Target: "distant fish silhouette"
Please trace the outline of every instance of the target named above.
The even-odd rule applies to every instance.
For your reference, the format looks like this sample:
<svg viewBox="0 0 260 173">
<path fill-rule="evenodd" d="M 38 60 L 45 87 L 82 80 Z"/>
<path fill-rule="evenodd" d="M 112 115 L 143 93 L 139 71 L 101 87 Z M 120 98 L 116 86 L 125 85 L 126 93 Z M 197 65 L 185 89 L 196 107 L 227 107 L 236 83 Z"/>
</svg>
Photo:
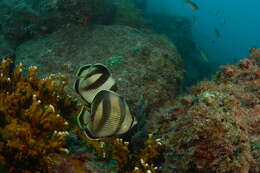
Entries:
<svg viewBox="0 0 260 173">
<path fill-rule="evenodd" d="M 208 55 L 208 54 L 204 49 L 197 47 L 198 50 L 202 59 L 206 62 L 208 62 L 208 58 L 209 60 Z"/>
<path fill-rule="evenodd" d="M 218 28 L 214 28 L 214 32 L 217 38 L 220 38 L 221 36 L 219 31 Z"/>
<path fill-rule="evenodd" d="M 199 9 L 198 5 L 193 2 L 190 0 L 182 0 L 193 10 L 199 10 Z"/>
<path fill-rule="evenodd" d="M 123 134 L 130 130 L 137 122 L 130 112 L 127 104 L 123 98 L 116 93 L 112 91 L 108 90 L 101 90 L 95 97 L 92 103 L 91 108 L 91 113 L 88 112 L 85 107 L 83 107 L 77 119 L 79 126 L 82 130 L 84 134 L 87 137 L 91 139 L 99 139 L 101 138 L 115 136 Z"/>
<path fill-rule="evenodd" d="M 77 78 L 74 84 L 74 88 L 75 90 L 82 98 L 84 100 L 88 103 L 92 103 L 93 100 L 97 93 L 102 90 L 111 90 L 115 91 L 117 89 L 116 86 L 115 81 L 112 76 L 108 68 L 102 64 L 96 63 L 98 64 L 88 64 L 80 67 L 76 75 Z"/>
</svg>

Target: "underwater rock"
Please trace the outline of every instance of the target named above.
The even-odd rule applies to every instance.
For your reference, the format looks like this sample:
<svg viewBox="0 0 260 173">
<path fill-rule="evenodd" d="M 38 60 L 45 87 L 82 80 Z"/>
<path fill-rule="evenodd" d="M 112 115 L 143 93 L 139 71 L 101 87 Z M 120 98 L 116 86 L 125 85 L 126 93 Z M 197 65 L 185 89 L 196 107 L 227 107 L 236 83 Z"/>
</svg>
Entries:
<svg viewBox="0 0 260 173">
<path fill-rule="evenodd" d="M 125 1 L 119 0 L 113 0 L 113 2 L 115 9 L 111 19 L 111 23 L 113 24 L 124 25 L 136 28 L 144 29 L 145 28 L 150 28 L 148 27 L 152 24 L 149 22 L 149 18 L 147 21 L 143 16 L 143 12 L 139 9 L 138 10 L 139 7 L 144 8 L 146 7 L 140 7 L 143 6 L 132 0 L 123 0 Z M 142 0 L 144 4 L 143 5 L 145 5 L 145 2 Z"/>
<path fill-rule="evenodd" d="M 82 24 L 81 20 L 85 23 L 90 21 L 82 20 L 90 16 L 95 18 L 90 22 L 97 23 L 107 23 L 110 19 L 114 9 L 111 2 L 108 0 L 58 0 L 52 1 L 48 0 L 10 1 L 2 0 L 0 3 L 1 12 L 0 13 L 0 29 L 3 34 L 8 41 L 15 47 L 23 42 L 35 37 L 39 38 L 69 24 Z"/>
<path fill-rule="evenodd" d="M 198 172 L 202 173 L 206 172 L 217 173 L 215 172 L 224 173 L 234 172 L 247 173 L 255 173 L 259 172 L 259 166 L 260 156 L 259 152 L 260 130 L 260 77 L 259 54 L 251 54 L 248 58 L 241 60 L 238 64 L 223 66 L 212 81 L 203 81 L 191 88 L 188 94 L 178 99 L 171 109 L 160 122 L 159 133 L 163 134 L 165 141 L 167 147 L 165 157 L 166 162 L 163 166 L 163 172 L 184 172 Z"/>
<path fill-rule="evenodd" d="M 12 59 L 12 61 L 14 61 L 16 60 L 11 58 L 15 56 L 15 54 L 14 49 L 10 46 L 4 38 L 4 35 L 0 34 L 0 59 L 4 58 L 8 58 L 7 57 Z"/>
<path fill-rule="evenodd" d="M 144 15 L 146 20 L 148 18 L 151 23 L 152 29 L 158 33 L 165 35 L 174 43 L 177 49 L 183 60 L 184 65 L 185 69 L 185 74 L 183 84 L 184 89 L 190 87 L 195 84 L 199 81 L 208 78 L 214 74 L 218 70 L 217 68 L 219 63 L 217 62 L 210 64 L 207 60 L 200 58 L 202 53 L 204 54 L 204 58 L 207 57 L 205 50 L 203 51 L 199 51 L 193 37 L 192 30 L 194 26 L 192 22 L 189 18 L 182 16 L 178 16 L 174 14 L 169 15 L 169 14 L 157 12 L 152 12 L 154 13 L 149 13 Z"/>
<path fill-rule="evenodd" d="M 82 26 L 74 25 L 60 30 L 40 40 L 32 40 L 25 43 L 18 47 L 16 53 L 18 61 L 28 65 L 35 65 L 40 66 L 40 75 L 46 75 L 59 72 L 69 76 L 71 87 L 75 79 L 75 75 L 76 71 L 80 66 L 91 63 L 103 63 L 109 67 L 118 85 L 118 93 L 126 98 L 128 103 L 133 110 L 139 98 L 143 97 L 149 104 L 148 108 L 152 111 L 163 104 L 175 98 L 180 88 L 183 74 L 182 63 L 181 58 L 173 44 L 164 37 L 151 33 L 145 33 L 133 28 L 120 25 L 102 26 L 104 25 L 88 26 Z"/>
</svg>

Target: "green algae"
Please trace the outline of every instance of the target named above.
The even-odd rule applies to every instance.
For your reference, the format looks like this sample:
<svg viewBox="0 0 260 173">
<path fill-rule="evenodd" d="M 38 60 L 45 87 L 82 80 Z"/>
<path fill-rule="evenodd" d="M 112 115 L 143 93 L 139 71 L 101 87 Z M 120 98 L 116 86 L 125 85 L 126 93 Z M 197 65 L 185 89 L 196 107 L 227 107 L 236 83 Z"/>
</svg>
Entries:
<svg viewBox="0 0 260 173">
<path fill-rule="evenodd" d="M 122 63 L 123 65 L 124 60 L 122 56 L 112 56 L 110 57 L 106 59 L 105 58 L 105 63 L 108 67 L 112 69 L 113 68 L 119 67 Z"/>
</svg>

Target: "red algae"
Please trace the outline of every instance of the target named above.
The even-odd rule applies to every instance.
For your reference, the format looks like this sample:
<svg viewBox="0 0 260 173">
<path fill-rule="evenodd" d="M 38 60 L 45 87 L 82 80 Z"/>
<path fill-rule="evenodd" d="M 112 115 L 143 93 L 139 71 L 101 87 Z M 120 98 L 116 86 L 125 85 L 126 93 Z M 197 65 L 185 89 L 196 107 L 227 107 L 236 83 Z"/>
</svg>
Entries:
<svg viewBox="0 0 260 173">
<path fill-rule="evenodd" d="M 259 62 L 260 56 L 256 51 L 252 53 L 249 57 L 241 61 L 235 65 L 228 65 L 221 68 L 220 72 L 217 73 L 212 81 L 203 81 L 191 88 L 188 94 L 182 98 L 180 98 L 169 113 L 172 118 L 168 120 L 168 130 L 165 129 L 166 132 L 165 136 L 167 152 L 166 157 L 166 162 L 163 167 L 163 172 L 212 172 L 227 173 L 225 172 L 255 173 L 259 172 L 259 165 L 260 157 L 259 153 L 260 129 L 260 76 L 259 78 L 260 64 Z"/>
</svg>

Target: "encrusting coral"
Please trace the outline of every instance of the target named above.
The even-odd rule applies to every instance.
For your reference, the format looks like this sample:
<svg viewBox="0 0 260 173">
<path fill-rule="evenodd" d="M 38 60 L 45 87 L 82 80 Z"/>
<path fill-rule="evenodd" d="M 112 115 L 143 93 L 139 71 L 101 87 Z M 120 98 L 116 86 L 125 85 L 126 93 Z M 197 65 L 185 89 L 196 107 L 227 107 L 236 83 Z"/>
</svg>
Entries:
<svg viewBox="0 0 260 173">
<path fill-rule="evenodd" d="M 55 75 L 42 79 L 36 76 L 37 67 L 33 66 L 29 67 L 27 73 L 23 73 L 22 63 L 18 65 L 13 69 L 11 69 L 12 62 L 8 59 L 4 59 L 0 64 L 0 140 L 0 157 L 1 167 L 10 172 L 28 173 L 32 172 L 33 173 L 39 172 L 43 173 L 47 172 L 51 172 L 53 160 L 52 159 L 58 153 L 69 153 L 68 149 L 64 148 L 64 138 L 69 135 L 66 129 L 69 125 L 66 118 L 76 111 L 76 104 L 64 92 L 64 87 L 67 83 L 66 77 Z"/>
</svg>

